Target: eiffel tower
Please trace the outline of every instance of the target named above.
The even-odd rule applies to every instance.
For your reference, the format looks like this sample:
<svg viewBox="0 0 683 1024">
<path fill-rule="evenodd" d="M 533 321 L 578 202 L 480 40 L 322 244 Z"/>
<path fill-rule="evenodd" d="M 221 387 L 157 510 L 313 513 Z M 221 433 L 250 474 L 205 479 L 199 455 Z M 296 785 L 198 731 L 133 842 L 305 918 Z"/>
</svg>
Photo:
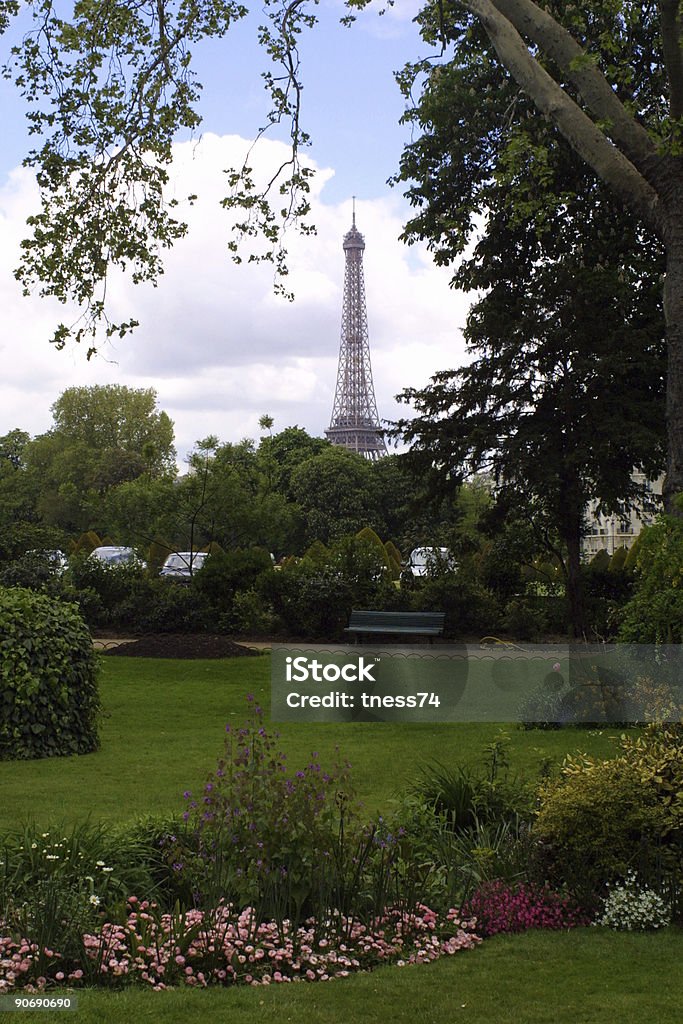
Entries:
<svg viewBox="0 0 683 1024">
<path fill-rule="evenodd" d="M 340 350 L 335 396 L 330 426 L 324 433 L 331 443 L 345 447 L 375 461 L 388 453 L 379 424 L 371 367 L 363 268 L 364 237 L 356 228 L 354 201 L 352 228 L 344 237 L 345 269 Z"/>
</svg>

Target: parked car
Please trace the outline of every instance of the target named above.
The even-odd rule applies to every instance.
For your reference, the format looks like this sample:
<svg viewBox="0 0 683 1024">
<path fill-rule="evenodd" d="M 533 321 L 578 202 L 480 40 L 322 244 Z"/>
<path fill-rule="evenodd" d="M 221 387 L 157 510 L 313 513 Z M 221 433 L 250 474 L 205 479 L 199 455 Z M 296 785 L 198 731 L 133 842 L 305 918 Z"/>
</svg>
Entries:
<svg viewBox="0 0 683 1024">
<path fill-rule="evenodd" d="M 202 568 L 208 556 L 209 552 L 191 552 L 175 552 L 168 556 L 160 571 L 160 577 L 187 579 L 191 578 L 194 574 Z"/>
<path fill-rule="evenodd" d="M 90 557 L 95 558 L 108 565 L 116 566 L 132 564 L 137 564 L 144 568 L 146 565 L 138 556 L 133 547 L 124 546 L 106 545 L 97 547 L 91 552 Z"/>
<path fill-rule="evenodd" d="M 47 563 L 51 570 L 53 570 L 57 575 L 61 575 L 68 567 L 68 560 L 66 555 L 62 550 L 56 549 L 49 550 L 47 549 L 33 549 L 26 552 L 27 555 L 41 560 Z"/>
<path fill-rule="evenodd" d="M 428 575 L 432 571 L 441 569 L 454 570 L 458 567 L 456 560 L 448 548 L 442 547 L 417 547 L 411 553 L 406 568 L 413 577 L 420 577 Z"/>
</svg>

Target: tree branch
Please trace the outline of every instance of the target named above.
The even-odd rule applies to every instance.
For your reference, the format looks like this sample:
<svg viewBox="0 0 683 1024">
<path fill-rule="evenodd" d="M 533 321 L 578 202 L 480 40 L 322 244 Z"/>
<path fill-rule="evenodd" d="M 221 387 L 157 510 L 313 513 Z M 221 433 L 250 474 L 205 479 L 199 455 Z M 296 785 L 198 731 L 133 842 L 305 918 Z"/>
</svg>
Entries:
<svg viewBox="0 0 683 1024">
<path fill-rule="evenodd" d="M 683 24 L 678 0 L 660 0 L 659 5 L 661 17 L 661 31 L 663 47 L 664 60 L 670 87 L 670 116 L 676 119 L 683 116 L 683 51 L 682 46 Z"/>
<path fill-rule="evenodd" d="M 533 41 L 553 60 L 579 92 L 587 107 L 597 119 L 609 123 L 608 131 L 615 143 L 655 189 L 657 183 L 649 177 L 653 161 L 658 162 L 659 157 L 647 130 L 627 111 L 603 74 L 594 66 L 583 48 L 565 28 L 532 0 L 493 0 L 494 5 L 519 32 Z"/>
<path fill-rule="evenodd" d="M 495 0 L 463 0 L 464 6 L 477 16 L 500 58 L 524 92 L 529 95 L 540 111 L 550 117 L 570 144 L 604 182 L 609 185 L 625 204 L 639 216 L 653 233 L 661 237 L 662 225 L 659 197 L 654 189 L 630 161 L 604 134 L 578 105 L 542 67 L 532 56 L 518 31 L 496 6 Z"/>
</svg>

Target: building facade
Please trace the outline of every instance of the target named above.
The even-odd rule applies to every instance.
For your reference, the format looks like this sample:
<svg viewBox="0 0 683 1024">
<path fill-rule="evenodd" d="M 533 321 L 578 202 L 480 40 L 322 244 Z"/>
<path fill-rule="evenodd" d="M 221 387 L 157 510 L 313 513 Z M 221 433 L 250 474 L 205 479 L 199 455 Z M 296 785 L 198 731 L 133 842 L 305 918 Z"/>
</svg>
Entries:
<svg viewBox="0 0 683 1024">
<path fill-rule="evenodd" d="M 597 510 L 598 504 L 597 500 L 590 502 L 586 512 L 586 530 L 582 543 L 584 557 L 589 561 L 599 550 L 605 550 L 611 556 L 615 550 L 623 547 L 630 549 L 643 528 L 652 523 L 661 505 L 662 486 L 664 479 L 663 473 L 656 481 L 649 481 L 644 474 L 637 472 L 633 474 L 634 481 L 642 486 L 650 497 L 650 501 L 638 502 L 630 512 L 619 514 L 599 514 Z"/>
</svg>

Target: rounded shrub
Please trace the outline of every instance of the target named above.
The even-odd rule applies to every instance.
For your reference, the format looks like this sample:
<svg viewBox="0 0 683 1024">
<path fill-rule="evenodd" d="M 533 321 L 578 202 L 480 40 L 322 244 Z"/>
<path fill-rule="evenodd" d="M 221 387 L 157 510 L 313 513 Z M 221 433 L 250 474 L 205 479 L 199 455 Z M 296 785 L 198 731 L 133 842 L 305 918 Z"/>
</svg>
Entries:
<svg viewBox="0 0 683 1024">
<path fill-rule="evenodd" d="M 622 737 L 620 755 L 606 761 L 584 755 L 566 759 L 560 777 L 543 785 L 534 833 L 544 853 L 553 880 L 601 894 L 606 884 L 625 878 L 628 870 L 636 870 L 645 883 L 658 883 L 665 879 L 673 880 L 679 888 L 683 875 L 683 737 L 675 725 L 661 729 L 652 725 L 639 735 Z"/>
<path fill-rule="evenodd" d="M 100 707 L 97 683 L 98 665 L 90 634 L 75 606 L 53 600 L 46 595 L 20 588 L 0 589 L 0 759 L 8 760 L 71 755 L 91 752 L 99 746 L 97 726 Z"/>
</svg>

